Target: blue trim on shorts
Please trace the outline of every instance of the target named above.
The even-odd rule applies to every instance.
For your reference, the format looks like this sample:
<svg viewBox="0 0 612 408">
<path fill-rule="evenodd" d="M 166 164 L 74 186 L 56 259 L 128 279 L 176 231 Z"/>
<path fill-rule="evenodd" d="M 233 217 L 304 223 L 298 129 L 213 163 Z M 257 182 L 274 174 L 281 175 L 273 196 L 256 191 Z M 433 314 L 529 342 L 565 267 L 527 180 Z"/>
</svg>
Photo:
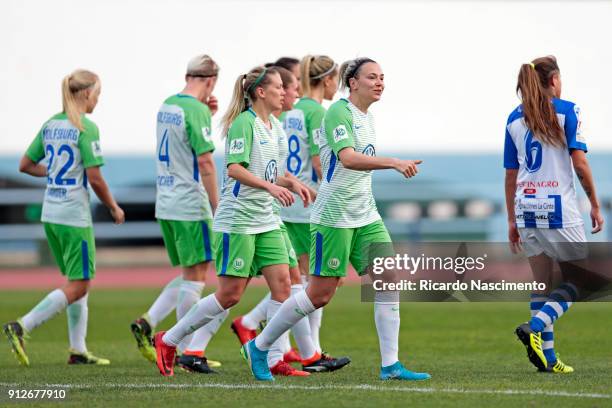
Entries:
<svg viewBox="0 0 612 408">
<path fill-rule="evenodd" d="M 86 240 L 82 240 L 81 247 L 82 265 L 83 279 L 85 280 L 89 280 L 89 272 L 90 274 L 89 267 L 88 244 Z"/>
<path fill-rule="evenodd" d="M 314 275 L 319 276 L 320 276 L 322 263 L 322 256 L 323 248 L 322 250 L 323 242 L 323 235 L 319 232 L 316 233 L 315 250 L 315 268 Z"/>
<path fill-rule="evenodd" d="M 222 266 L 220 275 L 225 275 L 227 271 L 227 268 L 229 256 L 229 234 L 227 233 L 223 233 L 223 237 L 222 258 Z"/>
<path fill-rule="evenodd" d="M 232 194 L 236 197 L 238 196 L 240 188 L 241 185 L 239 181 L 235 181 L 235 184 L 233 188 Z"/>
<path fill-rule="evenodd" d="M 212 252 L 209 233 L 207 224 L 205 221 L 201 221 L 201 225 L 203 237 L 203 241 L 205 254 L 205 261 L 208 261 L 212 260 Z"/>
</svg>

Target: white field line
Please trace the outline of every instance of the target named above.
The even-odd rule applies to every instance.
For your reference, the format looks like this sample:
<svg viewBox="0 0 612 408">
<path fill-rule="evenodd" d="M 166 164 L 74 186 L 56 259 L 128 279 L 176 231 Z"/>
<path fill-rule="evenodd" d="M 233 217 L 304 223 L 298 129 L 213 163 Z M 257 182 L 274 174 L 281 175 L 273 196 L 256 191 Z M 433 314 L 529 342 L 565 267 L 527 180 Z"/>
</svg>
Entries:
<svg viewBox="0 0 612 408">
<path fill-rule="evenodd" d="M 472 394 L 507 395 L 526 395 L 556 397 L 610 399 L 612 395 L 608 394 L 537 390 L 489 389 L 430 388 L 416 387 L 386 387 L 366 384 L 354 385 L 329 385 L 323 386 L 307 385 L 246 384 L 214 383 L 184 384 L 132 383 L 73 384 L 31 384 L 23 385 L 16 383 L 0 383 L 0 387 L 23 387 L 29 389 L 57 388 L 76 389 L 116 388 L 121 389 L 226 389 L 233 390 L 237 389 L 252 390 L 294 390 L 317 391 L 334 390 L 357 391 L 390 392 L 421 393 Z"/>
</svg>

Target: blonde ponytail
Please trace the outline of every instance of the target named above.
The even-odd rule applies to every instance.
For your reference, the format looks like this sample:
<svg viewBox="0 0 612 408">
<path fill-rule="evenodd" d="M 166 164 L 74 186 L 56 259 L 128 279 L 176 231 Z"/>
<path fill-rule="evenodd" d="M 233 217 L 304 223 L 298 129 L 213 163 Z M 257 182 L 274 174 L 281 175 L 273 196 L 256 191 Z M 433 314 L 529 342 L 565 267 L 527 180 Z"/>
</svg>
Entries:
<svg viewBox="0 0 612 408">
<path fill-rule="evenodd" d="M 88 95 L 86 91 L 91 89 L 99 84 L 99 78 L 95 73 L 85 70 L 77 70 L 62 79 L 62 99 L 63 111 L 67 116 L 70 122 L 82 132 L 84 129 L 80 115 L 84 112 L 84 106 Z"/>
<path fill-rule="evenodd" d="M 240 113 L 247 109 L 247 102 L 244 90 L 244 81 L 248 75 L 240 75 L 236 80 L 234 85 L 232 97 L 227 111 L 224 115 L 221 121 L 223 126 L 222 137 L 226 136 L 232 123 Z"/>
<path fill-rule="evenodd" d="M 310 96 L 313 87 L 315 87 L 321 83 L 324 78 L 330 75 L 335 75 L 338 71 L 338 66 L 330 57 L 323 55 L 319 55 L 315 56 L 311 55 L 307 55 L 301 60 L 300 65 L 301 86 L 303 94 L 306 96 Z"/>
<path fill-rule="evenodd" d="M 270 82 L 270 74 L 279 73 L 275 67 L 265 67 L 261 66 L 252 69 L 248 74 L 241 75 L 236 79 L 231 100 L 228 108 L 221 121 L 223 128 L 222 133 L 222 137 L 226 137 L 233 121 L 257 99 L 255 91 L 258 87 L 262 87 L 266 85 Z"/>
</svg>

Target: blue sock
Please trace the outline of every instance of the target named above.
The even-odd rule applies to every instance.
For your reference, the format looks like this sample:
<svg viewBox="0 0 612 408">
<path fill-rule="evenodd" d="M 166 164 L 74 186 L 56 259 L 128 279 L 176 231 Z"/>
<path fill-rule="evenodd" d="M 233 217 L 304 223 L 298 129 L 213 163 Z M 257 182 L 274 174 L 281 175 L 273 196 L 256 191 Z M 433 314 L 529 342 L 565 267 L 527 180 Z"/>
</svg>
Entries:
<svg viewBox="0 0 612 408">
<path fill-rule="evenodd" d="M 536 332 L 543 332 L 546 327 L 552 324 L 565 313 L 577 298 L 578 291 L 576 287 L 569 283 L 564 283 L 550 294 L 549 299 L 535 315 L 531 319 L 529 323 L 532 330 Z"/>
</svg>

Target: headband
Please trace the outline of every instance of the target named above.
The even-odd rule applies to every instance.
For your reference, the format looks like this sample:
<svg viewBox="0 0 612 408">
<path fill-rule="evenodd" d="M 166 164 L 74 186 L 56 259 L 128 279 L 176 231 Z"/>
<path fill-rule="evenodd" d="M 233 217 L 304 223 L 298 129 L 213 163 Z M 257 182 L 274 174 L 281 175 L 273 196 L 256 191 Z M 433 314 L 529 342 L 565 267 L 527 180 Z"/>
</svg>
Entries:
<svg viewBox="0 0 612 408">
<path fill-rule="evenodd" d="M 334 71 L 337 67 L 337 65 L 338 64 L 334 63 L 331 68 L 324 72 L 318 75 L 309 78 L 312 80 L 319 79 L 320 79 L 328 75 Z"/>
<path fill-rule="evenodd" d="M 266 74 L 268 69 L 264 67 L 263 71 L 260 74 L 254 82 L 248 87 L 246 91 L 247 93 L 253 89 L 258 85 L 259 85 L 261 81 L 262 81 Z"/>
<path fill-rule="evenodd" d="M 357 72 L 362 65 L 369 62 L 376 62 L 368 58 L 363 58 L 362 60 L 358 61 L 355 65 L 349 72 L 346 77 L 347 80 L 351 78 L 354 78 Z"/>
</svg>

